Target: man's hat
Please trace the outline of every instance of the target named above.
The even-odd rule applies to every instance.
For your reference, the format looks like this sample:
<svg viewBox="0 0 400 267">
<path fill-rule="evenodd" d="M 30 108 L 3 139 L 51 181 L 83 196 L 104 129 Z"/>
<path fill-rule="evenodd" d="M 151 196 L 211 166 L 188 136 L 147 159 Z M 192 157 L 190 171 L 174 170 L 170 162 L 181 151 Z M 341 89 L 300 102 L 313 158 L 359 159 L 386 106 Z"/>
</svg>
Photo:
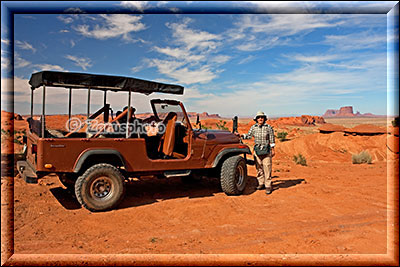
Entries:
<svg viewBox="0 0 400 267">
<path fill-rule="evenodd" d="M 264 112 L 260 111 L 259 110 L 254 118 L 254 121 L 257 121 L 257 117 L 264 117 L 266 121 L 267 119 L 267 117 Z"/>
</svg>

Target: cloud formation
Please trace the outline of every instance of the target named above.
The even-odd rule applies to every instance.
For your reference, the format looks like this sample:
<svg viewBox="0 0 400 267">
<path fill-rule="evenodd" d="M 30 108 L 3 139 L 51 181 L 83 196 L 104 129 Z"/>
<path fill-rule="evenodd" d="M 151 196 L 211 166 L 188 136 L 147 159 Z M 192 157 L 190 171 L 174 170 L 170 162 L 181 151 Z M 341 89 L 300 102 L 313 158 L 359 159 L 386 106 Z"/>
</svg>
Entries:
<svg viewBox="0 0 400 267">
<path fill-rule="evenodd" d="M 125 14 L 114 14 L 106 15 L 99 15 L 103 20 L 103 22 L 92 27 L 86 24 L 82 24 L 74 27 L 75 30 L 80 34 L 86 37 L 98 39 L 103 40 L 107 39 L 112 38 L 122 37 L 123 40 L 130 41 L 134 41 L 129 33 L 140 31 L 146 29 L 146 25 L 141 22 L 142 16 L 131 15 Z"/>
<path fill-rule="evenodd" d="M 74 62 L 75 65 L 80 67 L 84 70 L 86 70 L 92 66 L 91 60 L 89 58 L 73 56 L 74 55 L 67 55 L 64 57 Z"/>
<path fill-rule="evenodd" d="M 35 48 L 29 43 L 25 41 L 22 41 L 16 40 L 15 43 L 18 48 L 25 50 L 29 50 L 33 52 L 34 53 L 36 52 L 36 48 Z"/>
</svg>

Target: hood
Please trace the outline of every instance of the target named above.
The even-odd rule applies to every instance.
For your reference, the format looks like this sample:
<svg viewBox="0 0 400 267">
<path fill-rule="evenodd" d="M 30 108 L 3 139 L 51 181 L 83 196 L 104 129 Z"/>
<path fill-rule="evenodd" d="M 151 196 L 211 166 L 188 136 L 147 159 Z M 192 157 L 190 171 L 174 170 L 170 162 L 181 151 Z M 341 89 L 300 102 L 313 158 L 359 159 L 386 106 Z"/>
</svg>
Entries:
<svg viewBox="0 0 400 267">
<path fill-rule="evenodd" d="M 207 129 L 205 130 L 201 130 L 195 135 L 203 139 L 207 139 L 207 142 L 220 144 L 223 143 L 239 143 L 241 139 L 229 131 L 223 130 L 219 130 Z"/>
</svg>

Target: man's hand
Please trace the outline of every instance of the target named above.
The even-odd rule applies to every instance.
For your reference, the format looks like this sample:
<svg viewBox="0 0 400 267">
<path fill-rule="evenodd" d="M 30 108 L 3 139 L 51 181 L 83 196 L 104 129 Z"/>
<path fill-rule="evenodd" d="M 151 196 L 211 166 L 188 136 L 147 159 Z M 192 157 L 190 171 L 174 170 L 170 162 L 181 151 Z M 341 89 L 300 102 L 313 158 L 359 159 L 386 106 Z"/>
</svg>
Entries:
<svg viewBox="0 0 400 267">
<path fill-rule="evenodd" d="M 271 149 L 271 157 L 274 157 L 275 155 L 275 150 L 273 146 Z"/>
<path fill-rule="evenodd" d="M 237 132 L 234 133 L 234 134 L 239 137 L 241 137 L 241 135 Z"/>
</svg>

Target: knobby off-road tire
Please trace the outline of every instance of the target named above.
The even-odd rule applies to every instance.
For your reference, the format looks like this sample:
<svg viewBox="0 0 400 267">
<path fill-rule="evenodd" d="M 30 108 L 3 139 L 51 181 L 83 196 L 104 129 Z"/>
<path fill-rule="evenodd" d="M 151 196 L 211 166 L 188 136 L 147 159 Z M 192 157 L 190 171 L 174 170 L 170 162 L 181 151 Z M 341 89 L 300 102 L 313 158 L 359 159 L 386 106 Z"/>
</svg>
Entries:
<svg viewBox="0 0 400 267">
<path fill-rule="evenodd" d="M 240 156 L 233 156 L 228 158 L 222 163 L 221 170 L 221 175 L 220 179 L 222 190 L 228 195 L 236 195 L 241 194 L 244 190 L 246 186 L 247 180 L 247 166 L 244 158 Z"/>
<path fill-rule="evenodd" d="M 125 188 L 124 177 L 117 168 L 109 164 L 102 163 L 94 165 L 85 171 L 83 175 L 78 178 L 75 184 L 75 194 L 77 199 L 82 206 L 91 211 L 102 211 L 112 209 L 116 207 L 120 203 L 124 196 L 125 192 Z"/>
</svg>

